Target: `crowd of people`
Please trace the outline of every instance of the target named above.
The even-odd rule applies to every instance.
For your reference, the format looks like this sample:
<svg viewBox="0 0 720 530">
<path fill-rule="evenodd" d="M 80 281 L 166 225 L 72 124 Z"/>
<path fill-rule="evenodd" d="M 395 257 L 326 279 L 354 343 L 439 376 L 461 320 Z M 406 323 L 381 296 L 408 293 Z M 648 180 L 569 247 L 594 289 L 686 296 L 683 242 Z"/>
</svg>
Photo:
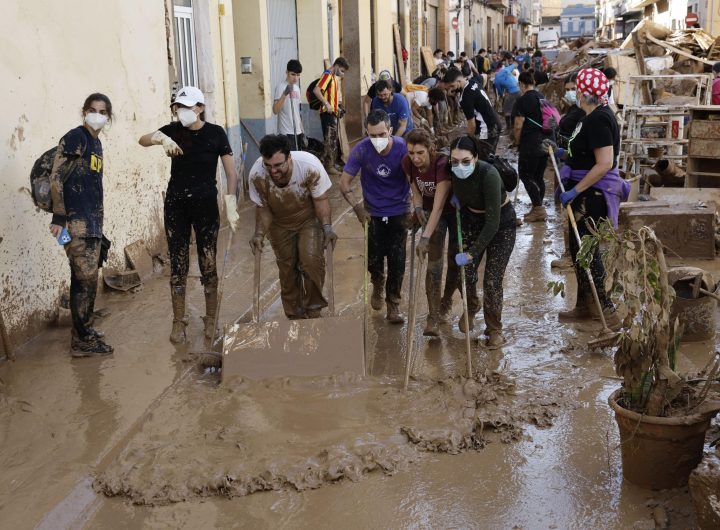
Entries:
<svg viewBox="0 0 720 530">
<path fill-rule="evenodd" d="M 619 130 L 611 106 L 612 73 L 589 68 L 566 78 L 560 113 L 537 88 L 551 78 L 552 67 L 539 51 L 528 48 L 509 51 L 481 49 L 474 57 L 435 50 L 435 69 L 403 87 L 385 70 L 368 90 L 362 105 L 364 135 L 342 162 L 338 145 L 338 124 L 344 113 L 340 95 L 340 81 L 352 65 L 339 56 L 307 93 L 315 100 L 324 139 L 321 157 L 308 152 L 308 140 L 301 113 L 300 61 L 288 61 L 285 80 L 273 89 L 277 132 L 263 137 L 259 144 L 260 156 L 249 170 L 249 198 L 256 205 L 255 228 L 249 244 L 253 253 L 262 252 L 267 237 L 278 265 L 282 306 L 288 319 L 317 318 L 328 304 L 324 296 L 325 250 L 337 243 L 328 193 L 336 177 L 340 191 L 367 232 L 367 266 L 372 284 L 371 306 L 375 311 L 385 309 L 388 323 L 404 323 L 401 307 L 408 235 L 419 231 L 418 257 L 429 262 L 425 282 L 429 312 L 424 333 L 437 338 L 441 323 L 449 319 L 455 291 L 462 291 L 459 270 L 465 268 L 467 317 L 459 320 L 460 331 L 468 333 L 475 328 L 475 316 L 482 306 L 487 347 L 498 348 L 506 341 L 502 332 L 503 284 L 505 271 L 514 248 L 518 221 L 509 192 L 517 183 L 508 182 L 493 162 L 502 133 L 519 152 L 517 181 L 522 182 L 533 204 L 523 221 L 540 222 L 547 220 L 545 174 L 550 155 L 564 162 L 562 175 L 567 191 L 558 197 L 563 206 L 573 203 L 581 233 L 588 233 L 588 222 L 608 218 L 617 225 L 618 203 L 626 197 L 626 184 L 618 175 Z M 172 342 L 186 341 L 187 318 L 185 301 L 191 231 L 195 233 L 198 260 L 205 297 L 205 336 L 212 339 L 217 325 L 217 242 L 220 220 L 216 174 L 219 159 L 228 178 L 223 213 L 233 233 L 240 229 L 236 195 L 238 179 L 228 138 L 222 128 L 204 120 L 205 95 L 197 87 L 183 87 L 170 105 L 174 120 L 139 138 L 142 146 L 160 145 L 172 160 L 165 202 L 164 220 L 171 266 Z M 103 236 L 102 145 L 97 135 L 113 115 L 108 96 L 93 93 L 83 104 L 83 124 L 62 137 L 52 169 L 53 218 L 49 229 L 57 237 L 67 230 L 71 240 L 64 245 L 71 265 L 72 353 L 76 357 L 109 355 L 113 350 L 91 324 Z M 560 314 L 560 318 L 595 318 L 585 274 L 575 266 L 579 293 L 575 309 Z M 603 285 L 603 264 L 596 254 L 590 270 L 609 324 L 619 325 Z M 479 265 L 485 256 L 481 303 L 478 295 Z M 569 236 L 569 250 L 574 262 L 579 245 Z M 353 189 L 353 182 L 359 175 L 362 191 L 358 197 Z M 446 143 L 438 143 L 454 126 L 456 132 Z"/>
</svg>

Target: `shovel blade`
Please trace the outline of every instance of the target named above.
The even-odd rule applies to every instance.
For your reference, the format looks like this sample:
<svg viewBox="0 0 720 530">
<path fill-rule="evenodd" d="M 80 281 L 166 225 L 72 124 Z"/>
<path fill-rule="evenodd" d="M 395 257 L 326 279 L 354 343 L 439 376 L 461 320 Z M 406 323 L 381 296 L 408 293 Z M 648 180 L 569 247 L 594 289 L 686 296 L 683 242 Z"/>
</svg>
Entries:
<svg viewBox="0 0 720 530">
<path fill-rule="evenodd" d="M 223 380 L 238 376 L 253 380 L 290 376 L 313 376 L 352 373 L 361 375 L 365 374 L 363 328 L 363 316 L 339 316 L 301 320 L 290 320 L 232 325 L 226 329 L 223 345 L 221 374 Z"/>
</svg>

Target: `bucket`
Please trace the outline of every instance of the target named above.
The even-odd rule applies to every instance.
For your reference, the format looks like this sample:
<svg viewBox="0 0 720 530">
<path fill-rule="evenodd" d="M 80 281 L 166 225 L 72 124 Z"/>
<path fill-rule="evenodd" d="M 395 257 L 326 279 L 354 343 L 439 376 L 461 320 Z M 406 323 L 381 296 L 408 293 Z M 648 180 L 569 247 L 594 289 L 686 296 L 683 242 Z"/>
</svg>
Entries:
<svg viewBox="0 0 720 530">
<path fill-rule="evenodd" d="M 622 391 L 618 389 L 609 396 L 608 403 L 615 413 L 615 418 L 619 429 L 621 444 L 621 454 L 623 477 L 634 485 L 652 489 L 666 489 L 680 487 L 687 485 L 690 473 L 702 459 L 705 435 L 717 410 L 680 417 L 659 417 L 642 415 L 624 408 L 617 403 Z"/>
<path fill-rule="evenodd" d="M 679 280 L 673 284 L 676 296 L 671 307 L 671 322 L 678 316 L 684 327 L 681 342 L 699 342 L 714 339 L 716 327 L 716 309 L 717 303 L 714 298 L 700 293 L 698 298 L 692 298 L 692 280 Z"/>
</svg>

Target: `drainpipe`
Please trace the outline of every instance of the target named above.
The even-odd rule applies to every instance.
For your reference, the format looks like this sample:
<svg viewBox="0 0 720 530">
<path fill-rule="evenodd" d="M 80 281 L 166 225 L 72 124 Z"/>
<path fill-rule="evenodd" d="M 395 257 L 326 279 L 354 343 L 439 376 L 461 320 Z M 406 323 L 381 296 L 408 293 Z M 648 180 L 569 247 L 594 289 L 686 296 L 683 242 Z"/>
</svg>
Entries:
<svg viewBox="0 0 720 530">
<path fill-rule="evenodd" d="M 331 65 L 334 60 L 333 39 L 333 9 L 332 5 L 331 0 L 328 0 L 327 5 L 327 12 L 328 34 L 328 39 L 329 50 L 328 60 Z"/>
</svg>

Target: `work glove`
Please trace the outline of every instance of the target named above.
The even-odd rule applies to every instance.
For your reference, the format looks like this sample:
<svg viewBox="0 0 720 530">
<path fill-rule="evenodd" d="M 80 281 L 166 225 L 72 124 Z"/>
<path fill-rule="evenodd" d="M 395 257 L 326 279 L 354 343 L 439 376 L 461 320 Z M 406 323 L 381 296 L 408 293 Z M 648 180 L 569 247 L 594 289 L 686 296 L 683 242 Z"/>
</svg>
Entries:
<svg viewBox="0 0 720 530">
<path fill-rule="evenodd" d="M 557 160 L 561 160 L 565 158 L 567 151 L 563 148 L 556 148 L 554 151 L 554 155 Z"/>
<path fill-rule="evenodd" d="M 176 142 L 172 140 L 169 136 L 158 130 L 153 135 L 151 138 L 152 145 L 162 145 L 164 149 L 165 153 L 168 157 L 173 157 L 183 155 L 183 152 Z"/>
<path fill-rule="evenodd" d="M 455 255 L 455 261 L 458 266 L 464 266 L 469 265 L 472 261 L 472 257 L 469 253 L 463 252 L 464 253 L 459 253 Z"/>
<path fill-rule="evenodd" d="M 224 195 L 225 211 L 226 219 L 233 233 L 236 232 L 239 226 L 239 215 L 237 211 L 237 197 L 233 194 Z"/>
<path fill-rule="evenodd" d="M 286 96 L 290 96 L 290 95 L 293 91 L 293 86 L 288 84 L 285 89 L 283 93 Z"/>
<path fill-rule="evenodd" d="M 459 199 L 455 194 L 453 194 L 450 200 L 450 204 L 456 209 L 459 210 L 461 207 Z"/>
<path fill-rule="evenodd" d="M 255 254 L 258 252 L 262 252 L 264 245 L 264 234 L 256 232 L 253 236 L 249 242 L 253 254 Z"/>
<path fill-rule="evenodd" d="M 578 192 L 574 186 L 573 188 L 564 192 L 560 194 L 560 200 L 564 208 L 574 200 L 578 196 Z"/>
<path fill-rule="evenodd" d="M 338 237 L 336 233 L 334 232 L 331 224 L 324 224 L 323 227 L 324 236 L 323 241 L 323 247 L 327 248 L 330 243 L 332 250 L 334 250 Z"/>
<path fill-rule="evenodd" d="M 554 152 L 558 148 L 557 144 L 552 140 L 548 138 L 545 139 L 543 139 L 542 144 L 543 151 L 547 152 L 548 148 L 552 148 Z"/>
<path fill-rule="evenodd" d="M 352 207 L 359 221 L 363 225 L 370 220 L 370 216 L 361 203 L 359 203 Z"/>
<path fill-rule="evenodd" d="M 428 219 L 426 214 L 423 208 L 421 207 L 415 207 L 414 210 L 415 216 L 418 222 L 423 226 L 427 224 Z"/>
<path fill-rule="evenodd" d="M 422 236 L 419 241 L 416 247 L 416 251 L 418 258 L 423 259 L 427 255 L 429 248 L 430 238 L 428 237 Z"/>
</svg>

